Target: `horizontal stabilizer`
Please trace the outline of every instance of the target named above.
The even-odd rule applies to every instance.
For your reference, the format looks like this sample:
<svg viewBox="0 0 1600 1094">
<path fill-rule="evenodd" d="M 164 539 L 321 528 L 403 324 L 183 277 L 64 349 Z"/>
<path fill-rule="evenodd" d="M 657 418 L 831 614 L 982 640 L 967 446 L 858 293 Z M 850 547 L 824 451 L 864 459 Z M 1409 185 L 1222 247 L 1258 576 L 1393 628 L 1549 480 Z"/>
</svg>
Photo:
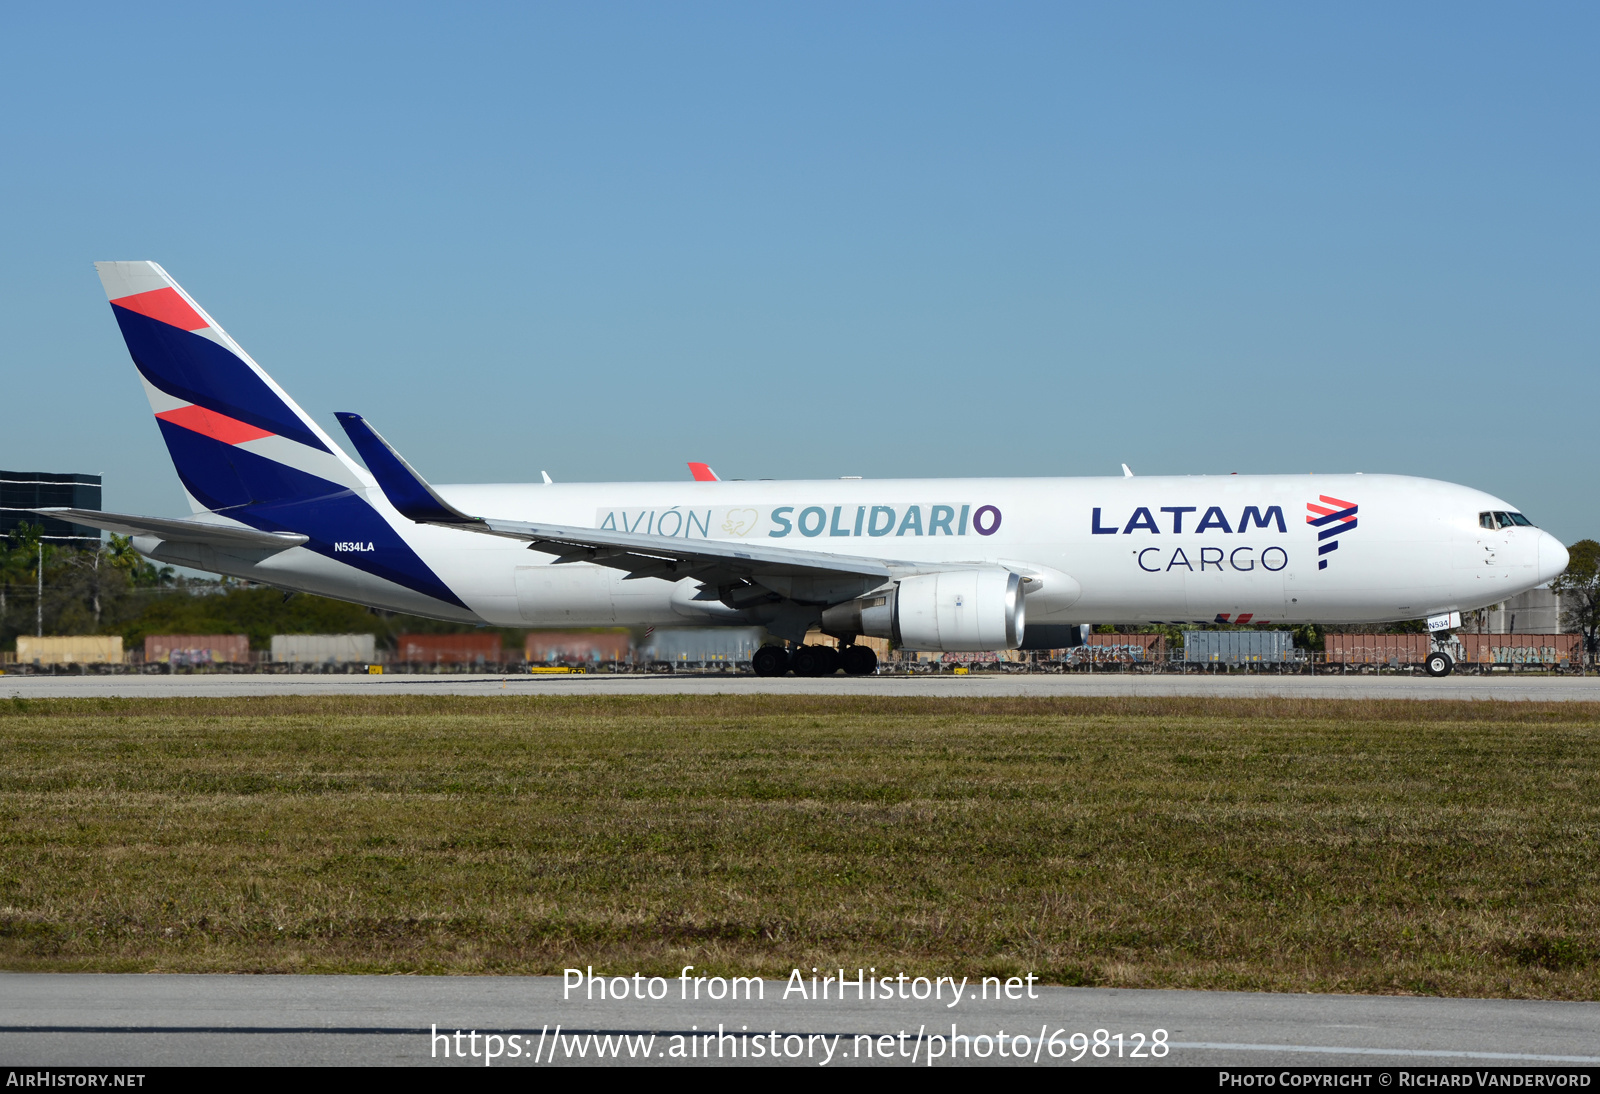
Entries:
<svg viewBox="0 0 1600 1094">
<path fill-rule="evenodd" d="M 336 412 L 336 416 L 387 498 L 402 515 L 415 522 L 459 525 L 481 523 L 480 519 L 463 513 L 445 501 L 361 415 L 348 412 Z"/>
<path fill-rule="evenodd" d="M 167 541 L 198 543 L 225 547 L 285 550 L 307 543 L 309 536 L 291 533 L 261 531 L 251 528 L 189 520 L 137 516 L 71 508 L 42 508 L 29 511 L 124 535 L 144 535 L 155 536 Z"/>
</svg>

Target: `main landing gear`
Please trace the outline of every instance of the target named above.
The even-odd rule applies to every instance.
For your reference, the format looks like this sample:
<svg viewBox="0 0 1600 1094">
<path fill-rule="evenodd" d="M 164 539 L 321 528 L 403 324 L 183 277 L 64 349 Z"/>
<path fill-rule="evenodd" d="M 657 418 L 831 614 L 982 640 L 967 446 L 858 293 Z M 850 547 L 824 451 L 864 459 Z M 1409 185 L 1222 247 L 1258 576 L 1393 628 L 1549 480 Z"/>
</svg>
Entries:
<svg viewBox="0 0 1600 1094">
<path fill-rule="evenodd" d="M 833 647 L 823 646 L 802 646 L 793 651 L 790 657 L 790 666 L 795 675 L 805 677 L 818 677 L 834 675 L 839 669 L 841 660 L 838 650 Z"/>
<path fill-rule="evenodd" d="M 769 677 L 781 676 L 792 670 L 798 677 L 831 677 L 841 669 L 847 674 L 861 676 L 874 674 L 878 663 L 876 653 L 869 646 L 847 645 L 841 649 L 819 646 L 798 646 L 792 653 L 779 646 L 763 646 L 752 656 L 752 668 L 758 676 Z"/>
</svg>

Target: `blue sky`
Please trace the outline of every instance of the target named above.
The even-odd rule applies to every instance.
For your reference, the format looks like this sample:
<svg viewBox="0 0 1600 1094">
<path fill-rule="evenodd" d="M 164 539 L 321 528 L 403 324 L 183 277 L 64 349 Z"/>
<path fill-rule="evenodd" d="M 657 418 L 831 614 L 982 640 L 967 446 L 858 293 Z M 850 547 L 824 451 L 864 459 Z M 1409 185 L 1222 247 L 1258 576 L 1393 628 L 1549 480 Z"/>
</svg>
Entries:
<svg viewBox="0 0 1600 1094">
<path fill-rule="evenodd" d="M 104 472 L 108 509 L 180 514 L 182 498 L 90 263 L 100 258 L 158 260 L 334 435 L 333 410 L 360 410 L 434 481 L 676 479 L 698 458 L 730 477 L 1058 474 L 1176 473 L 1385 471 L 1442 477 L 1500 493 L 1566 540 L 1600 535 L 1595 406 L 1600 393 L 1599 9 L 1591 5 L 810 4 L 800 5 L 10 5 L 0 17 L 0 191 L 6 229 L 0 280 L 0 467 Z"/>
</svg>

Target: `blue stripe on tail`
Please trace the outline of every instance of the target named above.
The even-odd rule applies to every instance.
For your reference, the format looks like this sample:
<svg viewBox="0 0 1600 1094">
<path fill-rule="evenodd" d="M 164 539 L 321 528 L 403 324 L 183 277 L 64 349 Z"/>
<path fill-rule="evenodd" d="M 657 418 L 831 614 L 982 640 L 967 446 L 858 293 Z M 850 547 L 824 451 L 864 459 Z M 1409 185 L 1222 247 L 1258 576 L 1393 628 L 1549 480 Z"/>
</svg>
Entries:
<svg viewBox="0 0 1600 1094">
<path fill-rule="evenodd" d="M 206 507 L 263 531 L 300 533 L 311 538 L 303 547 L 391 582 L 465 610 L 472 610 L 440 579 L 380 513 L 360 495 L 340 485 L 162 420 L 160 424 L 175 466 L 186 489 Z M 335 543 L 371 544 L 372 551 L 335 551 Z"/>
<path fill-rule="evenodd" d="M 135 365 L 151 384 L 166 393 L 325 452 L 330 450 L 248 363 L 212 340 L 114 305 L 113 310 Z"/>
</svg>

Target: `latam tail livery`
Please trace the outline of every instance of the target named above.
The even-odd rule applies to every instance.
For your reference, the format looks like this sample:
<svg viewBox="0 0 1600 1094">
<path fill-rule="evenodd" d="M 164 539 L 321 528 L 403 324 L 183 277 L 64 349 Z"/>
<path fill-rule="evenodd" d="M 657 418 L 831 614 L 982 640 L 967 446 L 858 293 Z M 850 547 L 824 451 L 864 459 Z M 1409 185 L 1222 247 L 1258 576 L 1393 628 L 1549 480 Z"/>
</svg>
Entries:
<svg viewBox="0 0 1600 1094">
<path fill-rule="evenodd" d="M 344 451 L 160 266 L 152 262 L 104 262 L 96 266 L 193 512 L 184 520 L 53 509 L 77 522 L 131 535 L 140 550 L 158 560 L 401 612 L 495 626 L 759 625 L 792 647 L 766 646 L 755 661 L 760 673 L 872 672 L 876 661 L 857 636 L 885 637 L 908 649 L 959 651 L 1072 646 L 1085 623 L 1353 623 L 1426 617 L 1443 638 L 1462 611 L 1497 602 L 1557 577 L 1568 563 L 1565 548 L 1506 502 L 1463 485 L 1392 475 L 1325 475 L 785 481 L 719 481 L 709 470 L 692 482 L 430 486 L 359 414 L 336 415 L 365 468 Z M 843 653 L 800 645 L 809 629 L 839 637 Z M 1429 671 L 1451 669 L 1441 644 Z"/>
</svg>

